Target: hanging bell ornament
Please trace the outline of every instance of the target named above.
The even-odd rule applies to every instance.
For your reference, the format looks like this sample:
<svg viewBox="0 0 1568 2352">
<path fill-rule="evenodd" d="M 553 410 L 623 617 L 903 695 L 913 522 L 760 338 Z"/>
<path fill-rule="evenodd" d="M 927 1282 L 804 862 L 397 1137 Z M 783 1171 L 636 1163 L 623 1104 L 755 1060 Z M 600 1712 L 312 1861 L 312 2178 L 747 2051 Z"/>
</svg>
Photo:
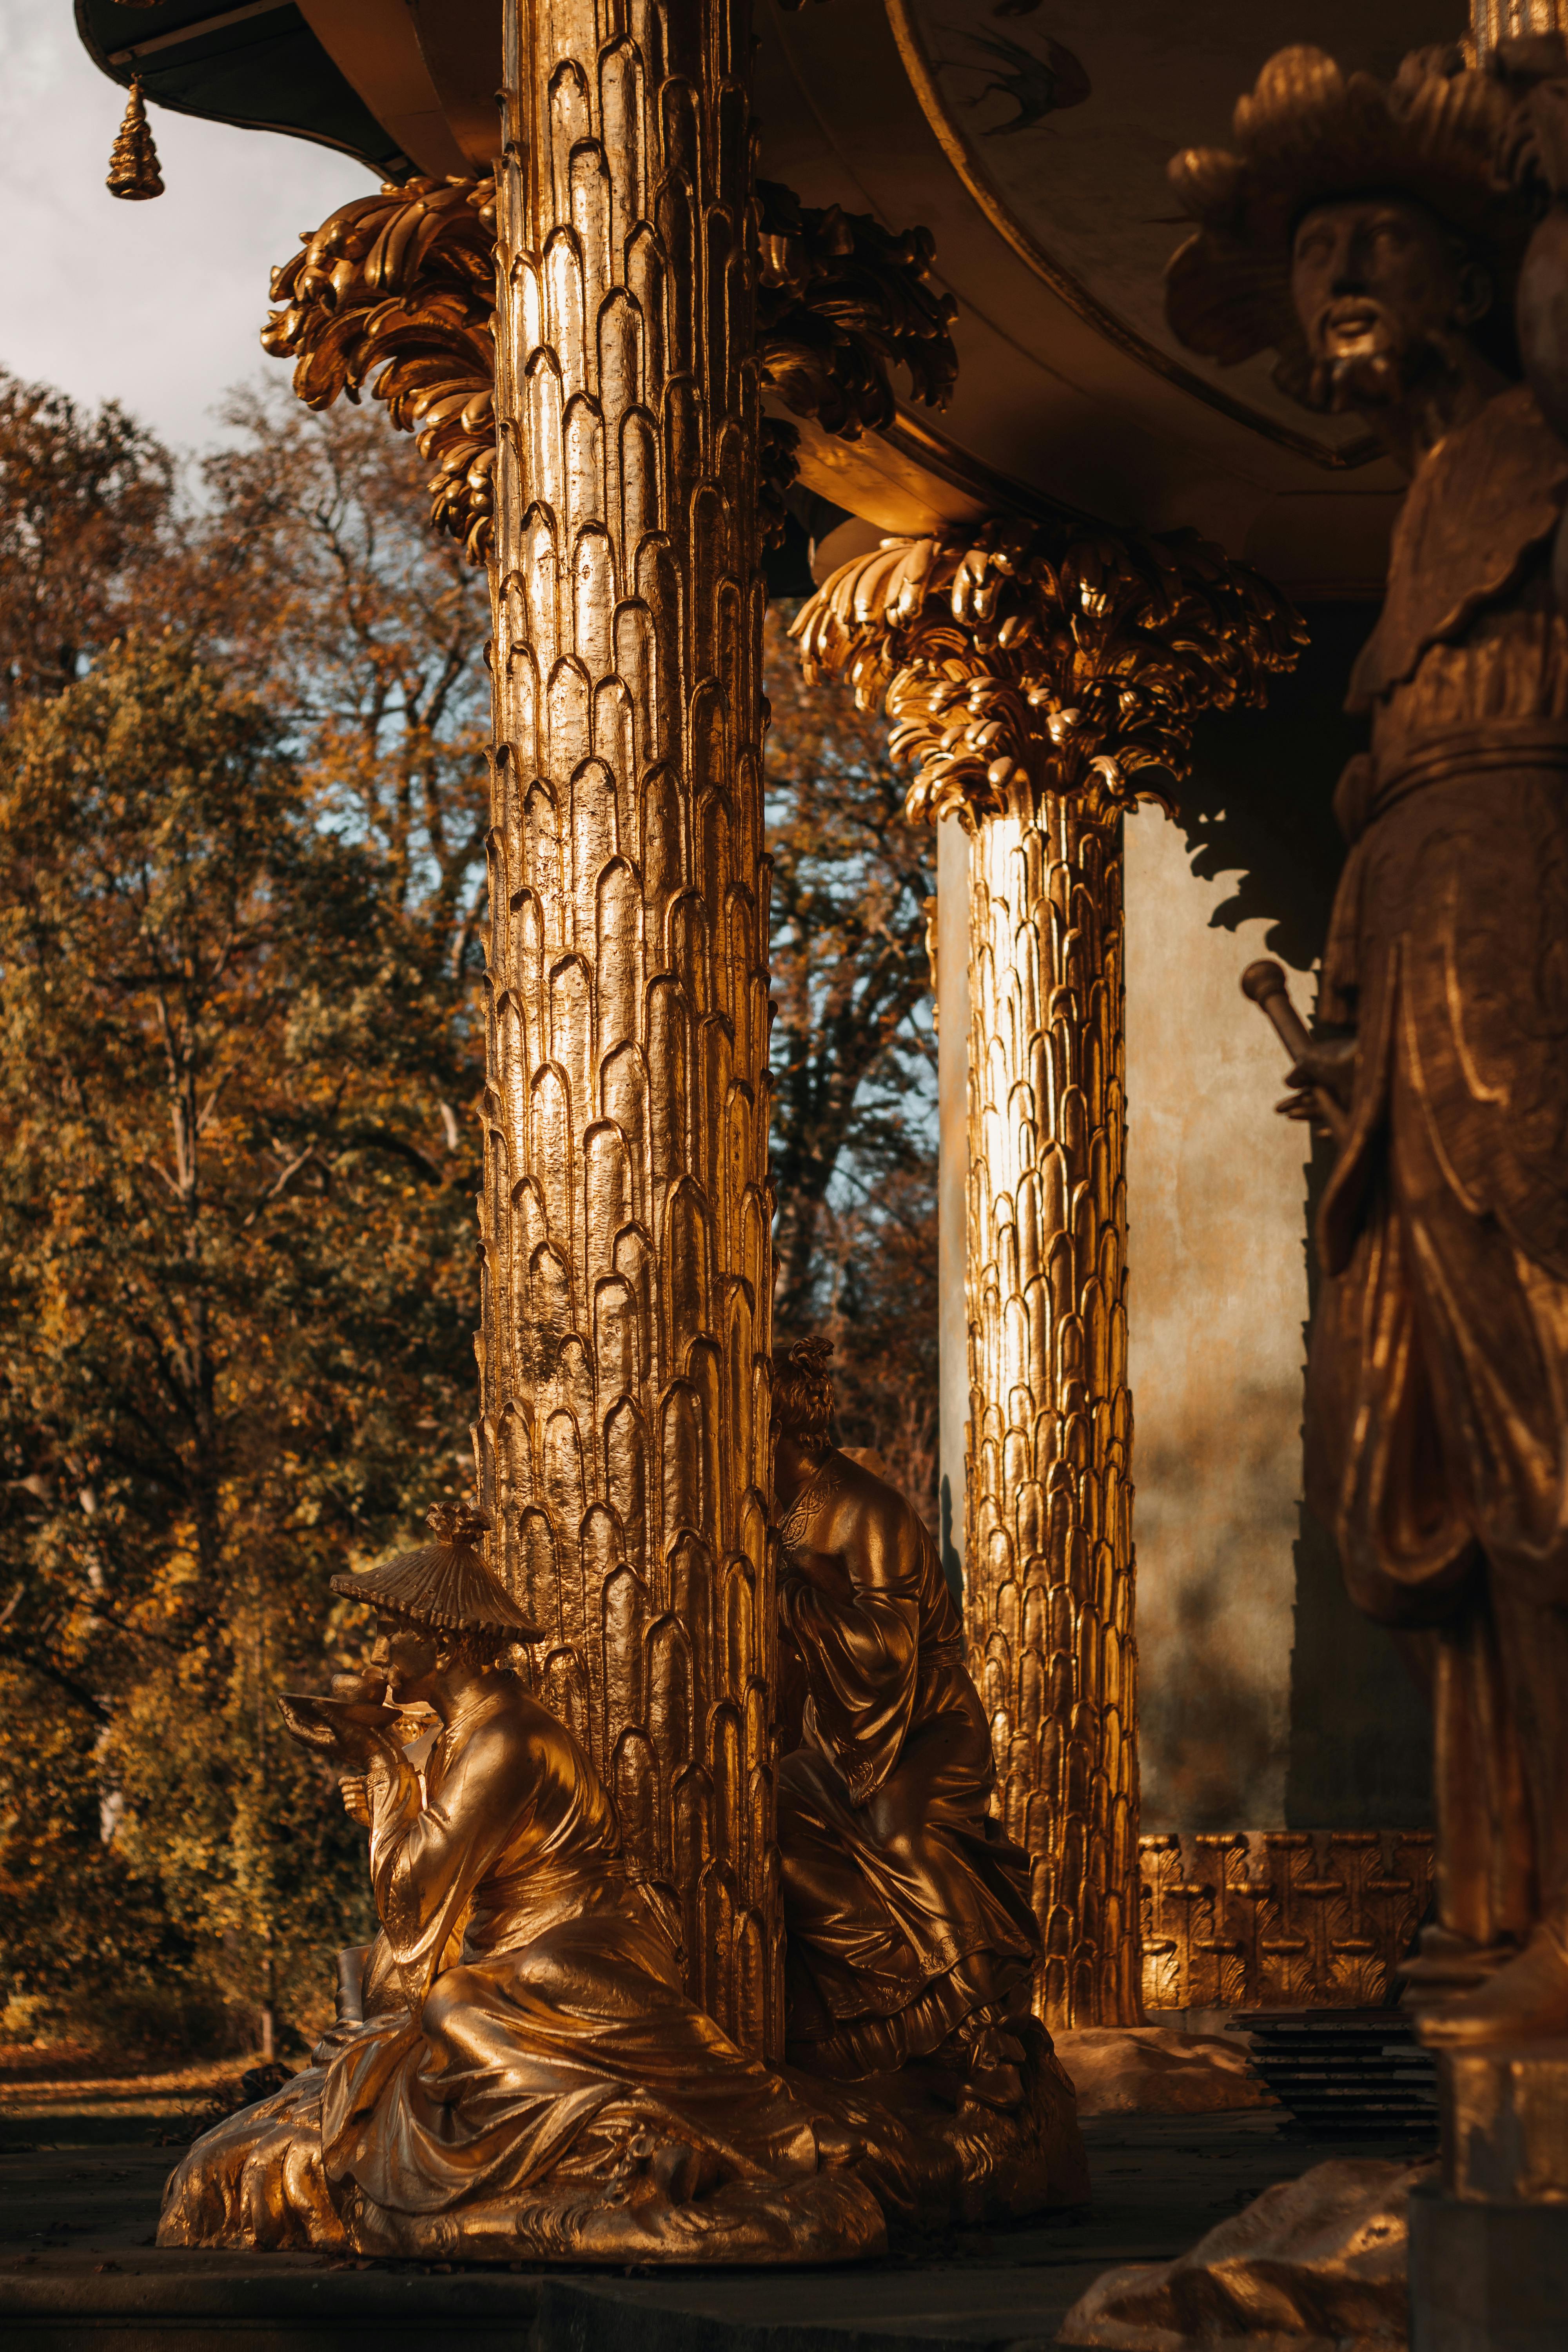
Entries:
<svg viewBox="0 0 1568 2352">
<path fill-rule="evenodd" d="M 106 186 L 114 197 L 131 201 L 146 200 L 162 194 L 164 188 L 153 136 L 146 118 L 140 77 L 132 79 L 127 107 L 112 148 Z"/>
</svg>

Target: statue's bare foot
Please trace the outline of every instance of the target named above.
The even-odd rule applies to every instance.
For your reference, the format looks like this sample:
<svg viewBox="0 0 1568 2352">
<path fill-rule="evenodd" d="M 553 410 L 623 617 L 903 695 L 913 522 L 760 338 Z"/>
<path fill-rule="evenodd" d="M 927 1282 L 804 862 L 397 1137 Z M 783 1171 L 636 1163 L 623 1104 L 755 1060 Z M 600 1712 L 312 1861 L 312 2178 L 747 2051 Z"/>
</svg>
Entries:
<svg viewBox="0 0 1568 2352">
<path fill-rule="evenodd" d="M 1011 2113 L 1022 2107 L 1025 2092 L 1022 2070 L 1011 2065 L 973 2070 L 965 2082 L 960 2102 L 960 2108 L 976 2105 L 1003 2113 Z"/>
<path fill-rule="evenodd" d="M 817 2146 L 819 2165 L 823 2170 L 847 2169 L 859 2161 L 867 2152 L 867 2144 L 863 2136 L 847 2127 L 819 2117 L 814 2119 L 814 2129 Z"/>
<path fill-rule="evenodd" d="M 1005 2113 L 1022 2106 L 1025 2092 L 1023 2071 L 1026 2052 L 1016 2036 L 995 2024 L 987 2024 L 969 2042 L 969 2064 L 960 2105 L 978 2104 Z"/>
<path fill-rule="evenodd" d="M 1456 2049 L 1484 2047 L 1568 2032 L 1568 1954 L 1550 1927 L 1537 1926 L 1522 1953 L 1501 1967 L 1477 1990 L 1420 2011 L 1415 2024 L 1419 2040 L 1428 2047 Z"/>
</svg>

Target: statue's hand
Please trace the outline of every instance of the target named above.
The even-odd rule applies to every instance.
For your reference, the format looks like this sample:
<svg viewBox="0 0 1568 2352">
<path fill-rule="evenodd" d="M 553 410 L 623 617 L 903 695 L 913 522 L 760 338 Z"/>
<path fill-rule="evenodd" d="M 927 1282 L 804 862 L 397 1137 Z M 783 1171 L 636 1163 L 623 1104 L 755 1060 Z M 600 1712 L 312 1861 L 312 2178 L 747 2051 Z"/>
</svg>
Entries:
<svg viewBox="0 0 1568 2352">
<path fill-rule="evenodd" d="M 779 1591 L 782 1597 L 786 1582 L 793 1580 L 796 1588 L 808 1587 L 826 1601 L 845 1607 L 855 1598 L 852 1583 L 843 1561 L 836 1556 L 800 1549 L 791 1555 L 787 1573 L 780 1579 Z"/>
<path fill-rule="evenodd" d="M 362 1672 L 335 1674 L 331 1679 L 331 1695 L 336 1699 L 353 1704 L 379 1707 L 385 1703 L 386 1677 L 371 1668 Z"/>
<path fill-rule="evenodd" d="M 339 1785 L 345 1811 L 349 1817 L 368 1829 L 371 1823 L 368 1775 L 353 1773 L 341 1776 Z"/>
<path fill-rule="evenodd" d="M 813 2128 L 817 2146 L 819 2167 L 825 2170 L 846 2169 L 860 2161 L 868 2151 L 865 2138 L 850 2127 L 823 2116 L 813 2118 Z"/>
<path fill-rule="evenodd" d="M 1348 1111 L 1353 1091 L 1357 1055 L 1357 1041 L 1353 1037 L 1318 1041 L 1300 1055 L 1289 1074 L 1289 1084 L 1296 1090 L 1276 1107 L 1285 1117 L 1324 1124 L 1321 1105 L 1314 1098 L 1321 1090 Z"/>
</svg>

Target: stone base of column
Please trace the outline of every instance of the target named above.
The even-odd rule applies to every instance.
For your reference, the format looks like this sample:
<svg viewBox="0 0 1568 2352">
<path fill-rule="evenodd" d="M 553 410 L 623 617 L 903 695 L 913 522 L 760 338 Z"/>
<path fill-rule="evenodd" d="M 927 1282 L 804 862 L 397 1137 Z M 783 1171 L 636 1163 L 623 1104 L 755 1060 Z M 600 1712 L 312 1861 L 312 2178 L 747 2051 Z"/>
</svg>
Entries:
<svg viewBox="0 0 1568 2352">
<path fill-rule="evenodd" d="M 1557 2352 L 1568 2336 L 1568 2042 L 1542 2042 L 1438 2056 L 1444 2150 L 1443 2179 L 1411 2198 L 1409 2262 L 1411 2352 Z"/>
<path fill-rule="evenodd" d="M 1458 2200 L 1434 2183 L 1412 2194 L 1409 2210 L 1410 2352 L 1561 2352 L 1568 2325 L 1568 2210 L 1561 2204 L 1484 2203 Z"/>
</svg>

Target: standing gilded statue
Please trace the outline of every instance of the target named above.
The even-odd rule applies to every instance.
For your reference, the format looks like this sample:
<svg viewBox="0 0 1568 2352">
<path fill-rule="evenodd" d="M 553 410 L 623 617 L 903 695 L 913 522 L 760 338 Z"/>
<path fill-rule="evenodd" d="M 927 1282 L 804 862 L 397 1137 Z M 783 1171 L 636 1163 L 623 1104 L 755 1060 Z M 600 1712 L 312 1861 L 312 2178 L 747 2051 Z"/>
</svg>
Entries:
<svg viewBox="0 0 1568 2352">
<path fill-rule="evenodd" d="M 1342 777 L 1334 804 L 1350 845 L 1324 959 L 1320 1011 L 1331 1032 L 1297 1060 L 1295 1113 L 1322 1113 L 1341 1139 L 1318 1229 L 1324 1282 L 1312 1334 L 1307 1411 L 1308 1499 L 1336 1536 L 1351 1593 L 1372 1616 L 1417 1633 L 1432 1664 L 1439 1838 L 1438 1916 L 1409 1971 L 1426 2040 L 1454 2050 L 1568 2031 L 1568 635 L 1551 562 L 1568 489 L 1568 447 L 1542 404 L 1552 389 L 1542 302 L 1567 280 L 1550 269 L 1515 318 L 1515 293 L 1535 214 L 1530 139 L 1513 101 L 1565 58 L 1558 40 L 1503 44 L 1482 73 L 1453 51 L 1415 52 L 1388 87 L 1305 47 L 1276 55 L 1236 112 L 1236 152 L 1192 151 L 1171 167 L 1177 192 L 1200 226 L 1169 267 L 1168 315 L 1185 342 L 1223 361 L 1276 350 L 1278 380 L 1310 407 L 1360 414 L 1409 475 L 1381 617 L 1352 676 L 1351 707 L 1370 716 L 1371 747 Z"/>
</svg>

